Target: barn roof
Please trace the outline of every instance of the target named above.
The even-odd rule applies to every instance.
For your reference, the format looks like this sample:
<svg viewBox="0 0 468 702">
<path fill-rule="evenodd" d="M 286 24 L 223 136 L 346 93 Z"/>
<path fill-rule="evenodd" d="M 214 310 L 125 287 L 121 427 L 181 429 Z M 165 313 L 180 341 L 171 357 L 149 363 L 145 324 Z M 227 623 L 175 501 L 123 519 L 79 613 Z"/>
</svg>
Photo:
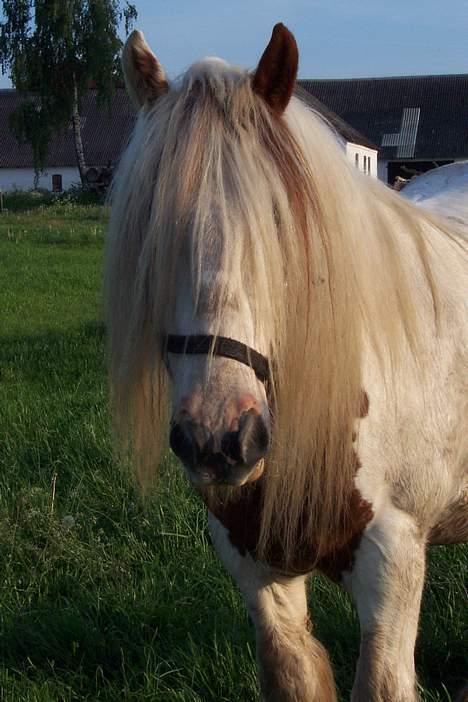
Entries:
<svg viewBox="0 0 468 702">
<path fill-rule="evenodd" d="M 456 159 L 468 157 L 468 74 L 453 75 L 321 80 L 298 80 L 298 91 L 300 97 L 321 114 L 345 140 L 378 149 L 380 157 L 391 160 L 419 160 Z M 82 104 L 83 139 L 88 165 L 104 165 L 117 160 L 134 124 L 135 113 L 123 89 L 118 89 L 109 108 L 98 105 L 95 91 L 89 91 Z M 9 128 L 9 117 L 23 99 L 16 90 L 0 90 L 0 168 L 29 168 L 33 165 L 31 149 L 26 145 L 19 145 Z M 68 128 L 53 138 L 49 148 L 48 166 L 72 166 L 76 164 L 72 131 Z"/>
<path fill-rule="evenodd" d="M 92 166 L 103 166 L 117 161 L 128 139 L 135 121 L 135 112 L 124 89 L 120 87 L 116 92 L 109 107 L 99 105 L 95 91 L 91 90 L 83 100 L 80 112 L 82 121 L 82 137 L 87 165 Z M 19 145 L 9 126 L 9 117 L 16 110 L 23 100 L 22 94 L 13 89 L 0 90 L 0 168 L 31 168 L 33 164 L 32 151 L 28 145 Z M 375 149 L 375 146 L 317 99 L 299 86 L 297 90 L 298 96 L 310 106 L 322 115 L 345 140 Z M 76 166 L 73 132 L 70 126 L 52 138 L 49 148 L 47 163 L 48 168 L 57 167 Z"/>
<path fill-rule="evenodd" d="M 320 80 L 299 80 L 301 86 L 379 147 L 379 157 L 390 160 L 401 160 L 412 159 L 419 160 L 456 159 L 468 157 L 468 74 L 438 75 L 372 78 Z"/>
<path fill-rule="evenodd" d="M 135 112 L 124 90 L 118 88 L 109 108 L 98 103 L 95 91 L 91 91 L 84 97 L 80 111 L 82 124 L 82 136 L 85 152 L 86 161 L 89 166 L 103 166 L 116 161 L 127 141 L 135 121 Z M 9 126 L 9 117 L 18 107 L 24 99 L 20 93 L 13 89 L 2 89 L 0 93 L 0 168 L 31 168 L 33 164 L 32 149 L 27 145 L 19 145 Z M 55 167 L 76 166 L 76 159 L 72 129 L 70 125 L 51 139 L 46 167 Z"/>
<path fill-rule="evenodd" d="M 321 115 L 325 120 L 345 141 L 361 145 L 374 150 L 378 150 L 377 146 L 341 118 L 341 117 L 331 110 L 322 102 L 301 85 L 305 81 L 298 81 L 295 90 L 295 94 L 310 107 Z"/>
</svg>

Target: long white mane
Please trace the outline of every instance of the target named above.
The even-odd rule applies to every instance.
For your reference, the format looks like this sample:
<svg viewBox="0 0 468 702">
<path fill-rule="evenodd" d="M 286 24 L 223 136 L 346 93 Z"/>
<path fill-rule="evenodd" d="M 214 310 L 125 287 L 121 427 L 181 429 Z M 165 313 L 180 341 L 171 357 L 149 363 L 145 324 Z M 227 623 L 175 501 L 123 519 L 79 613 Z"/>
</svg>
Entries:
<svg viewBox="0 0 468 702">
<path fill-rule="evenodd" d="M 115 179 L 107 256 L 107 291 L 113 397 L 120 430 L 133 449 L 143 480 L 156 469 L 167 434 L 167 381 L 162 352 L 177 292 L 175 269 L 182 246 L 189 240 L 195 289 L 200 285 L 204 262 L 217 253 L 227 282 L 218 299 L 216 313 L 218 320 L 232 288 L 248 292 L 258 335 L 267 339 L 273 370 L 274 423 L 273 442 L 265 473 L 262 534 L 263 548 L 271 538 L 280 538 L 287 551 L 313 531 L 319 543 L 338 537 L 345 524 L 356 465 L 351 436 L 362 409 L 363 338 L 369 342 L 383 362 L 397 367 L 403 345 L 425 366 L 421 339 L 429 328 L 435 332 L 438 309 L 438 292 L 431 266 L 430 237 L 444 236 L 436 223 L 397 194 L 352 168 L 334 135 L 321 118 L 293 96 L 283 117 L 276 117 L 252 89 L 251 74 L 211 58 L 192 66 L 178 85 L 157 100 L 150 109 L 143 109 Z"/>
</svg>

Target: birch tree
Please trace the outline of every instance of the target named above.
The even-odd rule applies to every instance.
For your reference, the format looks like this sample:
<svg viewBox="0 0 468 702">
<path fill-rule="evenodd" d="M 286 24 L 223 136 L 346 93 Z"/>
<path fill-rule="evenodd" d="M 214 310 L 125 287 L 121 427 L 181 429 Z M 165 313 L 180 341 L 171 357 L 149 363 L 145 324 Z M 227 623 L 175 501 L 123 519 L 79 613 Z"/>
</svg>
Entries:
<svg viewBox="0 0 468 702">
<path fill-rule="evenodd" d="M 73 131 L 77 163 L 82 183 L 86 183 L 86 157 L 81 135 L 80 103 L 92 83 L 96 88 L 99 101 L 104 103 L 109 101 L 121 77 L 119 55 L 122 44 L 119 34 L 121 28 L 127 35 L 137 16 L 136 6 L 128 1 L 116 0 L 2 0 L 3 20 L 0 16 L 0 68 L 3 74 L 9 74 L 13 84 L 24 96 L 24 101 L 12 117 L 11 126 L 18 140 L 31 144 L 36 173 L 42 171 L 46 163 L 49 144 L 53 134 L 71 125 Z"/>
</svg>

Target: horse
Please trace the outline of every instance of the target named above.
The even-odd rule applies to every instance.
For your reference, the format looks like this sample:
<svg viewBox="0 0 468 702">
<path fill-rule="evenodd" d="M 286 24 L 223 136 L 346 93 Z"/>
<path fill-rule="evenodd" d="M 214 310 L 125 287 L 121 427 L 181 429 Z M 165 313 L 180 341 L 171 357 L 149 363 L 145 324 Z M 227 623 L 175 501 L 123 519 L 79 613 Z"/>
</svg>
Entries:
<svg viewBox="0 0 468 702">
<path fill-rule="evenodd" d="M 333 129 L 295 95 L 299 49 L 286 26 L 277 24 L 256 69 L 252 73 L 215 58 L 202 59 L 172 84 L 139 30 L 130 34 L 121 60 L 127 89 L 138 110 L 135 129 L 115 175 L 107 245 L 105 282 L 112 405 L 121 448 L 131 453 L 136 475 L 143 486 L 153 479 L 168 441 L 195 490 L 207 504 L 209 529 L 215 550 L 241 591 L 254 626 L 261 693 L 266 702 L 330 702 L 338 698 L 327 652 L 313 635 L 306 599 L 306 579 L 317 568 L 349 591 L 358 611 L 361 634 L 360 652 L 352 694 L 353 702 L 415 702 L 417 698 L 414 653 L 428 545 L 460 542 L 468 538 L 467 487 L 467 391 L 466 242 L 449 225 L 353 167 Z"/>
</svg>

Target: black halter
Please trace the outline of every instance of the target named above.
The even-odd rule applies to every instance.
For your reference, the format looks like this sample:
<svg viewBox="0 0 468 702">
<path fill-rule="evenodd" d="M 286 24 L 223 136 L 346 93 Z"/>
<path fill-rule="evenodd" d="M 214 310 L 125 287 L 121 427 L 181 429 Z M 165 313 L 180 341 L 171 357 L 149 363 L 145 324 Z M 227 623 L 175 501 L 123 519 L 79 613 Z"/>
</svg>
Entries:
<svg viewBox="0 0 468 702">
<path fill-rule="evenodd" d="M 211 354 L 235 360 L 251 368 L 261 382 L 266 383 L 270 376 L 270 370 L 268 358 L 246 345 L 236 340 L 220 336 L 206 335 L 171 335 L 167 336 L 167 343 L 166 350 L 171 353 L 178 354 Z"/>
</svg>

